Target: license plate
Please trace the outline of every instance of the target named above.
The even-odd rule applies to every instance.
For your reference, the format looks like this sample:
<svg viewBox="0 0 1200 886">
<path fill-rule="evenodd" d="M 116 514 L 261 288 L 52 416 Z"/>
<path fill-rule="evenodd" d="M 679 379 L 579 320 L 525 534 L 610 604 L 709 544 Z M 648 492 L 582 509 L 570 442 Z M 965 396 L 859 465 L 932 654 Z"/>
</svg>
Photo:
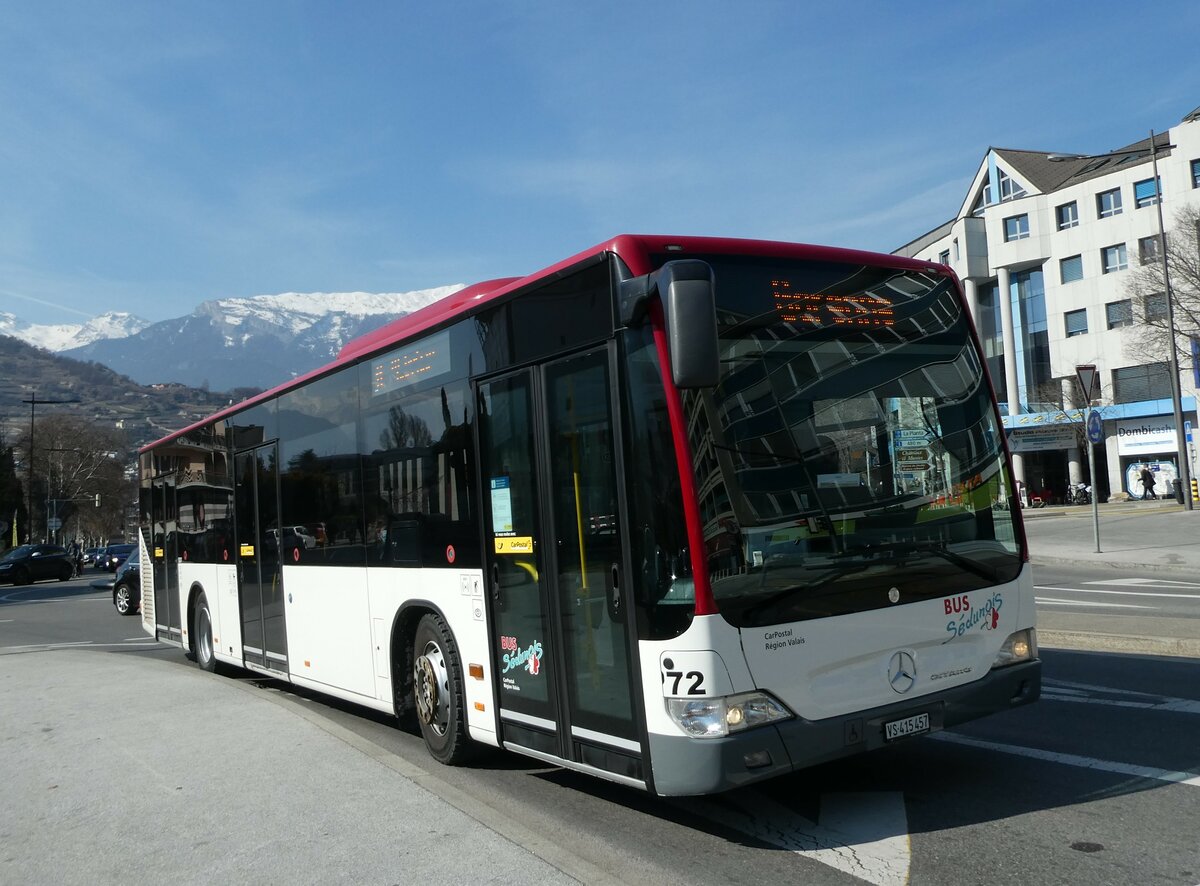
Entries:
<svg viewBox="0 0 1200 886">
<path fill-rule="evenodd" d="M 902 719 L 890 722 L 884 724 L 886 742 L 906 737 L 928 732 L 930 728 L 928 713 L 922 713 Z"/>
</svg>

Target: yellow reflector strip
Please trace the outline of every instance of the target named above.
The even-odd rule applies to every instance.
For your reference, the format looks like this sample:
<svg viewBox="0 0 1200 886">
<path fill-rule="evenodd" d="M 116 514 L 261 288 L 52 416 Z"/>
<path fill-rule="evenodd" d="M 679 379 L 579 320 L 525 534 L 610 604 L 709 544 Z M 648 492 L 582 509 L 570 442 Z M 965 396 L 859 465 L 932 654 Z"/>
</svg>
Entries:
<svg viewBox="0 0 1200 886">
<path fill-rule="evenodd" d="M 484 672 L 482 664 L 473 664 L 469 664 L 469 675 L 478 680 L 482 680 L 484 677 Z"/>
<path fill-rule="evenodd" d="M 475 702 L 474 705 L 475 709 L 479 711 L 485 711 L 485 707 L 484 703 L 480 702 Z"/>
</svg>

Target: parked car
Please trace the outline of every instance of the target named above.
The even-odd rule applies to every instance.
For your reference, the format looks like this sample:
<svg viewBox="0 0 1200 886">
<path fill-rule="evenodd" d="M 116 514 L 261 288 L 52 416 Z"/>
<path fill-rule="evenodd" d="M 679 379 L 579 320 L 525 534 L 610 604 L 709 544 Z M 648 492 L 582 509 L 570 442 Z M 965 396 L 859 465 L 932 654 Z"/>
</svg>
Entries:
<svg viewBox="0 0 1200 886">
<path fill-rule="evenodd" d="M 0 582 L 9 582 L 16 585 L 47 579 L 68 580 L 74 573 L 74 560 L 67 550 L 59 546 L 44 544 L 32 544 L 17 547 L 6 553 L 0 560 Z"/>
<path fill-rule="evenodd" d="M 119 614 L 126 616 L 133 615 L 140 611 L 141 596 L 140 589 L 140 573 L 139 550 L 135 547 L 124 562 L 117 568 L 112 586 L 113 603 Z"/>
<path fill-rule="evenodd" d="M 130 555 L 137 547 L 132 544 L 111 544 L 102 550 L 96 562 L 97 568 L 109 572 L 114 572 Z"/>
</svg>

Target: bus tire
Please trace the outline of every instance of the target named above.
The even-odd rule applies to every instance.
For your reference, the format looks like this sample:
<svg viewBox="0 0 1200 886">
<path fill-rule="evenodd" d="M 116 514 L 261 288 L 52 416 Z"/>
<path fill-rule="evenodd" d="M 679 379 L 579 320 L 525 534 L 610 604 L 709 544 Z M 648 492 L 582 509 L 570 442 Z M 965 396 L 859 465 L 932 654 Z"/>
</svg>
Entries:
<svg viewBox="0 0 1200 886">
<path fill-rule="evenodd" d="M 193 621 L 194 654 L 197 665 L 203 670 L 213 672 L 217 669 L 213 643 L 211 615 L 205 594 L 201 592 L 197 598 L 195 606 L 195 615 Z"/>
<path fill-rule="evenodd" d="M 431 756 L 445 765 L 461 765 L 473 756 L 473 743 L 468 736 L 465 713 L 465 695 L 458 652 L 450 630 L 440 616 L 429 612 L 421 618 L 414 637 L 413 656 L 413 689 L 418 725 Z"/>
</svg>

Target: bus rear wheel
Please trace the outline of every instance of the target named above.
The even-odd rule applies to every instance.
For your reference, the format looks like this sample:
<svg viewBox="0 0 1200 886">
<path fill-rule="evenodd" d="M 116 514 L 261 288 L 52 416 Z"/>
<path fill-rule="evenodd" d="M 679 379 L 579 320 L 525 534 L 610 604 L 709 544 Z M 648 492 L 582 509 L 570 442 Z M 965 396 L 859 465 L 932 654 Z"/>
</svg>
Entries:
<svg viewBox="0 0 1200 886">
<path fill-rule="evenodd" d="M 467 734 L 465 715 L 465 697 L 458 651 L 448 627 L 440 617 L 432 613 L 424 615 L 418 625 L 414 639 L 413 672 L 415 706 L 419 727 L 430 754 L 442 764 L 459 765 L 473 757 L 473 744 Z"/>
<path fill-rule="evenodd" d="M 193 641 L 196 664 L 202 669 L 211 672 L 216 671 L 216 662 L 213 644 L 211 615 L 205 594 L 201 592 L 197 598 L 195 608 Z"/>
</svg>

